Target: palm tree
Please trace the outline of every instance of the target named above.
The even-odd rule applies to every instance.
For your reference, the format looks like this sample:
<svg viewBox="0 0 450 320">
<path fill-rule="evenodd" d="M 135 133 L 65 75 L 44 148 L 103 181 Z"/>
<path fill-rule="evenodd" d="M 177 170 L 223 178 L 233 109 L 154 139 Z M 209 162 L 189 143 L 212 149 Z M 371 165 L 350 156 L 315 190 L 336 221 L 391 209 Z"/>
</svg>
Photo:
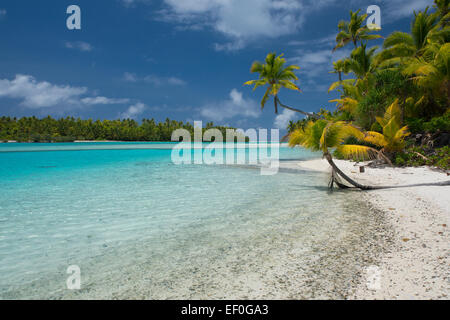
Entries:
<svg viewBox="0 0 450 320">
<path fill-rule="evenodd" d="M 342 77 L 342 73 L 347 74 L 348 72 L 347 60 L 339 60 L 335 62 L 333 62 L 333 69 L 335 70 L 328 72 L 331 73 L 338 74 L 339 80 L 341 83 L 343 79 Z"/>
<path fill-rule="evenodd" d="M 441 46 L 437 44 L 432 43 L 427 46 L 422 57 L 411 59 L 403 72 L 405 75 L 410 76 L 413 81 L 420 87 L 427 89 L 429 89 L 436 94 L 441 95 L 447 98 L 450 103 L 450 43 L 447 43 Z"/>
<path fill-rule="evenodd" d="M 316 121 L 311 121 L 303 128 L 296 129 L 290 136 L 289 143 L 290 147 L 301 146 L 307 148 L 313 151 L 322 151 L 324 157 L 328 162 L 332 168 L 332 176 L 330 184 L 330 189 L 336 182 L 341 188 L 346 186 L 339 181 L 338 175 L 353 186 L 362 190 L 368 190 L 375 189 L 375 187 L 367 186 L 360 184 L 349 177 L 336 166 L 329 149 L 334 148 L 338 148 L 341 153 L 348 156 L 358 156 L 362 155 L 369 156 L 374 158 L 378 152 L 377 150 L 366 146 L 354 145 L 343 145 L 344 141 L 350 136 L 360 135 L 360 130 L 352 125 L 341 121 L 335 122 L 321 119 Z"/>
<path fill-rule="evenodd" d="M 373 72 L 376 66 L 372 63 L 375 55 L 375 53 L 378 47 L 373 47 L 368 50 L 366 49 L 367 45 L 363 43 L 361 46 L 353 50 L 350 57 L 347 61 L 347 70 L 354 73 L 358 79 L 362 79 L 366 78 L 368 74 Z"/>
<path fill-rule="evenodd" d="M 435 14 L 428 13 L 428 6 L 425 11 L 417 13 L 414 10 L 414 18 L 411 25 L 411 34 L 397 31 L 388 36 L 383 43 L 384 50 L 376 57 L 376 64 L 383 66 L 388 66 L 401 63 L 406 58 L 417 57 L 421 56 L 429 38 L 433 35 L 433 31 L 436 27 L 439 20 L 439 17 Z"/>
<path fill-rule="evenodd" d="M 450 23 L 450 0 L 435 0 L 435 4 L 434 6 L 437 10 L 436 12 L 439 17 L 440 21 L 440 25 L 442 28 L 446 28 Z"/>
<path fill-rule="evenodd" d="M 351 97 L 346 97 L 344 96 L 339 99 L 330 100 L 329 102 L 336 102 L 339 111 L 343 111 L 347 112 L 351 115 L 354 116 L 356 113 L 359 102 L 359 101 Z"/>
<path fill-rule="evenodd" d="M 376 70 L 376 66 L 373 62 L 377 47 L 374 47 L 368 50 L 366 48 L 367 44 L 364 44 L 352 51 L 350 58 L 346 59 L 344 63 L 345 65 L 345 70 L 347 73 L 351 72 L 355 75 L 357 79 L 348 79 L 339 81 L 332 84 L 329 89 L 329 92 L 341 87 L 343 95 L 359 101 L 363 98 L 365 94 L 372 86 L 374 79 L 373 74 Z M 335 102 L 335 100 L 330 102 Z"/>
<path fill-rule="evenodd" d="M 379 35 L 373 34 L 368 34 L 372 31 L 368 27 L 363 25 L 364 21 L 367 17 L 367 14 L 359 15 L 360 10 L 356 11 L 357 12 L 350 11 L 350 21 L 340 21 L 338 25 L 339 32 L 336 38 L 336 42 L 337 44 L 333 50 L 333 52 L 340 48 L 344 47 L 349 43 L 353 43 L 355 49 L 358 45 L 358 43 L 364 43 L 362 42 L 374 39 L 383 38 Z"/>
<path fill-rule="evenodd" d="M 396 99 L 386 110 L 384 117 L 375 117 L 382 129 L 382 133 L 371 131 L 365 132 L 363 136 L 357 137 L 361 140 L 375 145 L 381 148 L 378 155 L 391 165 L 393 165 L 389 159 L 389 155 L 404 149 L 405 145 L 405 139 L 409 134 L 407 125 L 402 127 L 402 111 L 399 105 L 399 99 Z"/>
<path fill-rule="evenodd" d="M 289 144 L 291 147 L 300 146 L 316 151 L 322 151 L 324 157 L 328 162 L 332 168 L 332 174 L 329 186 L 332 189 L 334 182 L 341 188 L 350 188 L 338 180 L 340 177 L 353 186 L 362 190 L 374 190 L 394 188 L 412 187 L 421 186 L 446 186 L 450 185 L 450 181 L 435 183 L 426 183 L 398 186 L 369 186 L 360 184 L 352 179 L 339 169 L 333 160 L 330 149 L 335 147 L 340 153 L 348 158 L 358 159 L 367 158 L 374 158 L 381 153 L 377 150 L 368 146 L 344 144 L 344 141 L 349 137 L 360 137 L 363 132 L 351 124 L 341 121 L 335 122 L 322 119 L 315 121 L 309 121 L 305 128 L 299 128 L 292 133 L 289 138 Z"/>
<path fill-rule="evenodd" d="M 300 88 L 293 82 L 299 80 L 294 71 L 301 69 L 296 65 L 292 65 L 285 67 L 286 61 L 283 57 L 283 54 L 277 57 L 275 53 L 269 53 L 265 60 L 265 64 L 258 61 L 254 62 L 250 70 L 251 73 L 259 73 L 259 80 L 251 80 L 244 83 L 244 85 L 254 85 L 254 90 L 261 86 L 267 86 L 266 91 L 261 101 L 261 108 L 263 109 L 270 96 L 274 97 L 275 114 L 278 114 L 278 105 L 282 107 L 302 114 L 309 117 L 319 118 L 318 116 L 312 113 L 307 112 L 284 105 L 278 98 L 278 94 L 281 88 L 284 88 L 301 92 Z"/>
<path fill-rule="evenodd" d="M 338 168 L 334 162 L 329 149 L 334 148 L 338 150 L 341 155 L 348 159 L 361 160 L 368 160 L 376 158 L 383 159 L 387 164 L 393 165 L 386 154 L 398 151 L 403 150 L 405 143 L 405 138 L 409 135 L 407 127 L 401 127 L 401 111 L 397 100 L 387 109 L 383 118 L 378 117 L 377 120 L 383 129 L 383 134 L 373 131 L 365 132 L 350 123 L 339 121 L 319 120 L 315 122 L 311 121 L 303 128 L 298 128 L 290 135 L 289 144 L 292 147 L 299 145 L 314 151 L 322 151 L 324 158 L 326 158 L 332 168 L 332 180 L 342 187 L 343 186 L 336 177 L 339 176 L 355 187 L 364 190 L 376 189 L 375 187 L 365 186 L 358 183 L 347 176 Z M 363 145 L 347 144 L 345 142 L 348 137 L 353 137 L 362 142 L 368 142 L 383 149 L 379 150 L 372 147 Z"/>
</svg>

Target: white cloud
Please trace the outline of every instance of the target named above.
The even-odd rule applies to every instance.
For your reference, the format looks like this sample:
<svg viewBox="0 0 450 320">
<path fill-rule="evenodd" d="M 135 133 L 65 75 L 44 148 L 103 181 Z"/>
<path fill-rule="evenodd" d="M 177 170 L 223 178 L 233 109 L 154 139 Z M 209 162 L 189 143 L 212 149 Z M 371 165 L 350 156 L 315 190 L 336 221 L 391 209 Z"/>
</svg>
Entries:
<svg viewBox="0 0 450 320">
<path fill-rule="evenodd" d="M 0 19 L 1 19 L 6 16 L 7 12 L 5 9 L 0 9 Z"/>
<path fill-rule="evenodd" d="M 120 1 L 124 6 L 129 7 L 134 5 L 135 4 L 135 0 L 120 0 Z"/>
<path fill-rule="evenodd" d="M 318 39 L 300 40 L 295 40 L 288 42 L 288 45 L 295 46 L 302 46 L 321 45 L 326 45 L 332 43 L 334 43 L 336 38 L 336 33 L 333 33 L 329 35 Z"/>
<path fill-rule="evenodd" d="M 187 84 L 184 80 L 174 77 L 162 77 L 155 75 L 148 75 L 143 78 L 144 82 L 150 83 L 156 86 L 169 85 L 182 86 Z"/>
<path fill-rule="evenodd" d="M 120 104 L 124 104 L 129 102 L 131 100 L 127 99 L 114 99 L 101 96 L 96 96 L 98 97 L 88 97 L 81 99 L 81 103 L 88 105 L 101 105 Z"/>
<path fill-rule="evenodd" d="M 65 47 L 71 49 L 75 49 L 84 52 L 89 52 L 93 50 L 93 47 L 89 43 L 81 41 L 77 41 L 79 42 L 67 42 L 65 43 Z"/>
<path fill-rule="evenodd" d="M 151 0 L 119 0 L 120 3 L 124 6 L 128 8 L 132 8 L 136 6 L 138 3 L 142 3 L 147 4 L 151 3 Z"/>
<path fill-rule="evenodd" d="M 156 86 L 172 85 L 173 86 L 183 86 L 187 84 L 186 81 L 176 77 L 163 77 L 155 75 L 148 75 L 142 78 L 138 76 L 134 73 L 125 72 L 123 77 L 124 81 L 129 82 L 144 82 L 152 84 Z"/>
<path fill-rule="evenodd" d="M 282 113 L 277 115 L 274 121 L 274 124 L 275 128 L 281 129 L 284 130 L 286 129 L 289 123 L 289 121 L 296 119 L 298 117 L 298 113 L 295 112 L 287 109 L 284 109 Z"/>
<path fill-rule="evenodd" d="M 382 14 L 386 14 L 386 19 L 381 23 L 389 23 L 401 18 L 409 17 L 413 17 L 413 11 L 416 10 L 416 11 L 423 10 L 428 6 L 433 6 L 433 0 L 407 0 L 409 1 L 402 0 L 391 0 L 388 2 L 382 2 L 383 4 L 386 3 L 386 4 L 382 10 Z M 380 0 L 376 2 L 381 2 Z"/>
<path fill-rule="evenodd" d="M 231 40 L 223 44 L 215 44 L 215 49 L 232 51 L 244 48 L 247 42 L 264 37 L 273 38 L 296 33 L 302 25 L 306 15 L 334 1 L 333 0 L 218 0 L 164 0 L 166 7 L 159 11 L 159 19 L 165 21 L 184 25 L 187 28 L 201 29 L 208 28 L 225 35 Z"/>
<path fill-rule="evenodd" d="M 124 80 L 127 82 L 137 82 L 138 80 L 137 76 L 135 75 L 137 74 L 125 72 L 124 75 Z"/>
<path fill-rule="evenodd" d="M 171 85 L 180 86 L 186 85 L 186 82 L 184 80 L 174 77 L 170 77 L 168 78 L 167 79 L 167 83 Z"/>
<path fill-rule="evenodd" d="M 234 40 L 236 41 L 221 44 L 219 43 L 215 43 L 214 46 L 215 50 L 218 51 L 237 51 L 244 48 L 245 46 L 245 42 L 241 39 Z"/>
<path fill-rule="evenodd" d="M 140 102 L 130 106 L 129 107 L 125 112 L 120 114 L 119 117 L 123 119 L 134 119 L 141 114 L 147 109 L 147 106 L 144 104 Z"/>
<path fill-rule="evenodd" d="M 300 86 L 303 91 L 327 91 L 328 86 L 317 84 L 318 82 L 322 82 L 323 78 L 329 74 L 329 72 L 333 70 L 333 62 L 349 56 L 352 48 L 347 48 L 341 49 L 333 53 L 331 46 L 326 49 L 322 49 L 323 45 L 318 47 L 310 49 L 298 49 L 296 52 L 296 56 L 288 59 L 288 62 L 294 64 L 299 65 L 301 68 L 298 74 L 300 79 Z"/>
<path fill-rule="evenodd" d="M 235 51 L 245 48 L 248 43 L 263 38 L 274 38 L 286 35 L 297 34 L 308 17 L 322 9 L 334 10 L 332 7 L 342 6 L 342 1 L 334 0 L 163 0 L 162 8 L 156 11 L 156 20 L 174 23 L 176 30 L 212 30 L 224 35 L 227 39 L 222 43 L 215 43 L 213 48 L 219 51 Z M 363 14 L 368 5 L 379 3 L 382 8 L 383 23 L 389 23 L 412 15 L 413 10 L 422 10 L 428 5 L 432 6 L 432 0 L 391 0 L 387 2 L 383 0 L 351 0 L 348 4 L 350 9 L 362 8 Z M 119 0 L 127 7 L 132 7 L 139 3 L 151 3 L 151 0 Z M 300 40 L 291 42 L 291 44 L 300 43 L 307 44 Z M 328 39 L 322 39 L 324 44 Z M 313 41 L 318 45 L 318 41 Z"/>
<path fill-rule="evenodd" d="M 12 80 L 4 79 L 0 79 L 0 97 L 8 97 L 22 100 L 21 104 L 26 107 L 33 108 L 51 107 L 60 104 L 66 103 L 73 104 L 79 101 L 79 97 L 87 92 L 87 88 L 83 87 L 75 87 L 54 85 L 46 81 L 38 82 L 31 76 L 27 75 L 16 75 L 16 78 Z"/>
<path fill-rule="evenodd" d="M 87 87 L 75 87 L 68 85 L 56 85 L 45 81 L 39 82 L 33 77 L 29 75 L 23 75 L 17 74 L 13 80 L 5 79 L 0 79 L 0 98 L 2 97 L 22 100 L 20 104 L 25 107 L 34 109 L 56 107 L 78 107 L 102 104 L 118 104 L 127 103 L 130 99 L 112 99 L 100 96 L 94 97 L 81 97 L 88 93 Z"/>
<path fill-rule="evenodd" d="M 251 99 L 247 99 L 243 97 L 243 94 L 236 89 L 232 89 L 229 96 L 229 99 L 223 101 L 205 105 L 204 107 L 200 108 L 200 115 L 208 120 L 219 121 L 236 117 L 243 117 L 258 118 L 261 114 L 260 108 L 257 102 Z"/>
</svg>

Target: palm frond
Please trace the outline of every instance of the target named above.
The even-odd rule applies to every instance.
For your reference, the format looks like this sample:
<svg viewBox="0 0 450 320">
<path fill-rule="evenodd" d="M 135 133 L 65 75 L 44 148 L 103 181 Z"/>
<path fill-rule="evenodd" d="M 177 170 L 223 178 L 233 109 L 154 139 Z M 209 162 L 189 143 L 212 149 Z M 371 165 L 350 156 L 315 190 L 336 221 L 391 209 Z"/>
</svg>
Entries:
<svg viewBox="0 0 450 320">
<path fill-rule="evenodd" d="M 351 159 L 360 161 L 371 160 L 376 158 L 379 151 L 375 149 L 367 146 L 357 145 L 340 145 L 337 149 L 340 153 L 343 156 L 347 159 Z"/>
<path fill-rule="evenodd" d="M 269 99 L 270 91 L 271 93 L 272 88 L 269 86 L 266 91 L 261 101 L 261 109 L 264 109 L 265 105 L 266 104 L 268 99 Z"/>
<path fill-rule="evenodd" d="M 363 137 L 363 141 L 367 142 L 380 147 L 385 147 L 388 143 L 386 140 L 384 135 L 374 131 L 368 131 L 370 132 L 366 132 L 366 134 L 364 138 Z"/>
</svg>

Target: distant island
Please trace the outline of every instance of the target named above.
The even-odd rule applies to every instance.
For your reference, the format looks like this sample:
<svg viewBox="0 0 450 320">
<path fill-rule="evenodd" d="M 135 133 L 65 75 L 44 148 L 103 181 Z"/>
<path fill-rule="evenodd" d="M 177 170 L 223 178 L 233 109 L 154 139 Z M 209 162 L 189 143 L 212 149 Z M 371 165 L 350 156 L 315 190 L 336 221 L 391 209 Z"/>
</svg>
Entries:
<svg viewBox="0 0 450 320">
<path fill-rule="evenodd" d="M 133 119 L 103 120 L 85 120 L 78 118 L 70 117 L 55 119 L 49 116 L 41 119 L 34 117 L 13 118 L 4 116 L 0 118 L 0 142 L 30 142 L 55 143 L 89 141 L 119 141 L 166 142 L 171 141 L 172 132 L 177 129 L 187 129 L 193 137 L 194 127 L 191 123 L 167 119 L 163 122 L 158 122 L 153 119 L 143 119 L 141 123 Z M 225 137 L 226 129 L 237 130 L 234 128 L 223 126 L 215 126 L 213 122 L 208 122 L 203 130 L 214 128 L 220 130 Z"/>
</svg>

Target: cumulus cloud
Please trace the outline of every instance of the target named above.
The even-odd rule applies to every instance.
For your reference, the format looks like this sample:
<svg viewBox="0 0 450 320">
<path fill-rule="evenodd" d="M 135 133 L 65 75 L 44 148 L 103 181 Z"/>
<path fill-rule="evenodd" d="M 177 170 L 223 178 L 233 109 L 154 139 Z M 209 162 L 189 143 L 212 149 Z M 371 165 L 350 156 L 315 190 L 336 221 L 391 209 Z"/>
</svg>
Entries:
<svg viewBox="0 0 450 320">
<path fill-rule="evenodd" d="M 298 115 L 299 114 L 295 112 L 287 109 L 284 109 L 282 113 L 277 115 L 274 121 L 274 124 L 275 128 L 281 129 L 284 130 L 286 129 L 290 121 L 296 119 Z"/>
<path fill-rule="evenodd" d="M 141 114 L 147 109 L 147 106 L 144 104 L 140 102 L 133 105 L 129 106 L 127 110 L 119 115 L 120 118 L 125 119 L 134 119 Z"/>
<path fill-rule="evenodd" d="M 67 107 L 78 107 L 102 104 L 120 104 L 128 102 L 128 99 L 112 99 L 100 96 L 92 97 L 84 97 L 88 92 L 87 87 L 75 87 L 68 85 L 58 85 L 45 81 L 38 82 L 35 78 L 29 75 L 23 75 L 17 74 L 13 80 L 5 79 L 0 79 L 0 97 L 16 99 L 21 100 L 20 105 L 25 107 L 34 109 L 56 107 L 60 106 Z"/>
<path fill-rule="evenodd" d="M 230 40 L 223 43 L 215 43 L 214 48 L 219 51 L 235 51 L 244 48 L 249 41 L 265 37 L 274 38 L 297 33 L 310 15 L 324 9 L 330 9 L 334 6 L 342 6 L 342 1 L 336 0 L 211 0 L 163 0 L 163 5 L 157 12 L 155 19 L 176 24 L 175 28 L 179 30 L 213 30 L 226 36 Z M 384 23 L 389 23 L 405 17 L 410 17 L 413 10 L 421 10 L 432 4 L 432 0 L 391 0 L 387 2 L 383 0 L 351 0 L 350 5 L 354 8 L 362 8 L 364 12 L 366 7 L 373 4 L 377 4 L 381 6 Z M 151 0 L 119 0 L 127 7 L 131 7 L 139 3 L 151 3 Z"/>
<path fill-rule="evenodd" d="M 229 95 L 229 99 L 219 102 L 208 104 L 200 108 L 200 115 L 205 118 L 209 120 L 217 121 L 221 121 L 232 118 L 237 117 L 241 117 L 258 118 L 261 114 L 261 112 L 257 102 L 251 99 L 247 99 L 243 97 L 243 94 L 236 89 L 232 89 Z"/>
<path fill-rule="evenodd" d="M 11 80 L 5 79 L 0 79 L 0 97 L 8 97 L 22 100 L 21 105 L 31 108 L 51 107 L 60 104 L 66 103 L 73 104 L 79 101 L 79 97 L 87 92 L 87 88 L 83 87 L 77 87 L 54 85 L 46 81 L 38 82 L 31 76 L 27 75 L 16 75 L 15 79 Z"/>
<path fill-rule="evenodd" d="M 140 77 L 134 73 L 125 72 L 123 78 L 124 81 L 129 82 L 144 82 L 152 84 L 156 86 L 172 85 L 173 86 L 183 86 L 187 84 L 186 81 L 176 77 L 163 77 L 156 75 L 149 75 L 142 77 Z"/>
<path fill-rule="evenodd" d="M 309 4 L 309 8 L 315 8 L 323 1 L 297 0 L 248 0 L 244 1 L 238 0 L 164 0 L 166 7 L 159 11 L 159 19 L 168 22 L 172 22 L 196 29 L 209 28 L 226 36 L 231 40 L 224 44 L 215 44 L 216 50 L 237 50 L 242 49 L 247 41 L 263 37 L 273 38 L 297 32 L 303 23 L 306 10 L 305 3 Z"/>
<path fill-rule="evenodd" d="M 78 42 L 67 42 L 65 43 L 65 47 L 69 49 L 73 49 L 78 50 L 84 52 L 89 52 L 93 50 L 93 49 L 92 45 L 86 42 L 80 41 L 76 41 Z"/>
</svg>

